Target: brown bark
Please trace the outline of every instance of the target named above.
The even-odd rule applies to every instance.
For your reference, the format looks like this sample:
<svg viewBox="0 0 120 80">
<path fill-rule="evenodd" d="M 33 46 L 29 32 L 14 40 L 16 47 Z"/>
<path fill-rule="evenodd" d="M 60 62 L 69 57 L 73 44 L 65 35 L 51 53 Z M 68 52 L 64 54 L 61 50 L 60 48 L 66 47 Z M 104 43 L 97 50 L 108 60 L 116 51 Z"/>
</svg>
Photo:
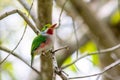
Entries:
<svg viewBox="0 0 120 80">
<path fill-rule="evenodd" d="M 50 25 L 52 22 L 52 8 L 53 2 L 52 1 L 54 0 L 38 0 L 38 6 L 36 7 L 38 7 L 37 11 L 38 9 L 37 14 L 38 12 L 37 16 L 38 15 L 37 19 L 38 17 L 37 21 L 38 19 L 37 23 L 38 21 L 38 28 L 41 29 L 44 25 L 49 23 Z"/>
<path fill-rule="evenodd" d="M 37 24 L 38 22 L 38 27 L 39 29 L 43 28 L 41 27 L 44 26 L 44 25 L 49 23 L 50 25 L 52 22 L 52 3 L 53 5 L 52 0 L 38 0 L 37 3 L 38 3 L 37 6 L 38 10 L 37 8 L 38 15 L 37 13 L 38 16 L 38 19 Z M 40 63 L 41 77 L 40 75 L 41 79 L 42 80 L 52 80 L 53 76 L 53 68 L 51 55 L 48 53 L 46 53 L 45 56 L 42 56 L 41 54 L 40 59 L 41 63 Z"/>
</svg>

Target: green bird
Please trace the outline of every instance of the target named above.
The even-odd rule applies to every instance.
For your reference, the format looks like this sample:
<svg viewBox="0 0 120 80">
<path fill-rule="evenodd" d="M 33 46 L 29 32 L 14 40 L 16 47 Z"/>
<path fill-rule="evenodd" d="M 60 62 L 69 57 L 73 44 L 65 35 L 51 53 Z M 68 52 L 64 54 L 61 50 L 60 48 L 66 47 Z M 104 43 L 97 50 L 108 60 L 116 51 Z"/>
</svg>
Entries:
<svg viewBox="0 0 120 80">
<path fill-rule="evenodd" d="M 57 24 L 52 25 L 48 24 L 46 25 L 42 28 L 42 29 L 40 34 L 34 38 L 33 43 L 32 41 L 31 52 L 31 67 L 33 64 L 34 56 L 40 54 L 44 54 L 45 51 L 50 50 L 53 46 L 53 36 L 54 30 Z"/>
</svg>

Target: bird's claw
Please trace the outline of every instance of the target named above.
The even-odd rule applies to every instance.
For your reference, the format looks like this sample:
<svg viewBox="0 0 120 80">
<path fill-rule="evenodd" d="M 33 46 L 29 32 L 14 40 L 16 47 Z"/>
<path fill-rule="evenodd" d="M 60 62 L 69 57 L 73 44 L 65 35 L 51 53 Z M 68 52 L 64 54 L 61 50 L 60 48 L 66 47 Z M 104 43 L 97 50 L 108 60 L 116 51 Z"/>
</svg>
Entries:
<svg viewBox="0 0 120 80">
<path fill-rule="evenodd" d="M 46 56 L 45 52 L 46 53 L 45 51 L 44 51 L 43 50 L 41 55 Z"/>
</svg>

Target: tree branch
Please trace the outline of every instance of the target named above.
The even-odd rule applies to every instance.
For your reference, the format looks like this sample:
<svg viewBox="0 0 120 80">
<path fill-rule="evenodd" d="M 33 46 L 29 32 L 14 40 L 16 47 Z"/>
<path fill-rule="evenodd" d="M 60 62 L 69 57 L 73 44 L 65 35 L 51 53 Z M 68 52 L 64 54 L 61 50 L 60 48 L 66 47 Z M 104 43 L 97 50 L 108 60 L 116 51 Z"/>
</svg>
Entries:
<svg viewBox="0 0 120 80">
<path fill-rule="evenodd" d="M 62 79 L 63 80 L 68 80 L 67 76 L 63 74 L 62 70 L 58 67 L 57 58 L 56 60 L 55 52 L 59 51 L 60 50 L 68 48 L 69 47 L 64 47 L 59 49 L 58 49 L 51 52 L 52 54 L 52 59 L 54 72 L 59 75 Z"/>
<path fill-rule="evenodd" d="M 116 61 L 104 68 L 102 72 L 97 73 L 90 75 L 83 76 L 77 77 L 72 77 L 68 79 L 75 79 L 82 78 L 86 78 L 95 76 L 104 74 L 105 73 L 111 69 L 119 65 L 120 64 L 120 60 L 118 60 Z M 118 79 L 119 79 L 119 78 L 118 77 Z"/>
<path fill-rule="evenodd" d="M 27 11 L 28 13 L 30 9 L 30 6 L 27 2 L 26 0 L 18 0 L 18 1 Z M 30 12 L 30 16 L 31 16 L 34 22 L 36 22 L 36 16 L 34 12 Z"/>
<path fill-rule="evenodd" d="M 52 8 L 53 0 L 38 0 L 38 8 L 36 9 L 38 9 L 37 13 L 38 11 L 38 15 L 37 19 L 38 21 L 37 20 L 38 25 L 38 29 L 40 29 L 46 24 L 51 24 L 52 22 Z"/>
<path fill-rule="evenodd" d="M 117 45 L 119 42 L 110 28 L 106 23 L 98 19 L 96 15 L 94 15 L 96 14 L 92 12 L 87 4 L 88 3 L 86 3 L 82 0 L 70 0 L 74 8 L 79 15 L 79 16 L 83 17 L 82 18 L 88 26 L 89 29 L 92 34 L 93 32 L 92 40 L 93 38 L 95 42 L 96 41 L 97 44 L 102 48 L 107 48 Z M 99 66 L 104 69 L 104 67 L 105 67 L 114 62 L 114 60 L 111 56 L 111 53 L 107 53 L 109 54 L 99 55 L 101 65 Z M 120 66 L 118 66 L 115 68 L 110 70 L 108 74 L 112 76 L 114 73 L 114 77 L 118 77 L 118 76 L 120 73 Z M 116 50 L 115 49 L 114 53 L 116 56 L 120 58 L 120 48 Z M 103 78 L 108 78 L 108 77 L 104 75 Z M 98 42 L 99 39 L 99 44 Z"/>
<path fill-rule="evenodd" d="M 37 13 L 38 17 L 37 18 L 37 22 L 38 26 L 37 26 L 40 31 L 41 29 L 44 25 L 45 25 L 49 23 L 50 24 L 52 24 L 52 10 L 53 0 L 37 0 L 37 11 L 38 9 Z M 41 63 L 40 64 L 41 76 L 41 80 L 52 80 L 53 78 L 54 72 L 52 60 L 52 58 L 51 60 L 52 56 L 49 52 L 45 54 L 47 55 L 45 56 L 41 55 L 40 58 Z"/>
<path fill-rule="evenodd" d="M 22 36 L 17 44 L 13 49 L 11 53 L 14 52 L 19 45 L 23 38 L 27 29 L 27 24 L 26 22 L 24 31 L 22 35 Z M 28 18 L 30 15 L 31 10 L 32 8 L 33 4 L 32 2 L 30 9 L 28 13 Z M 2 64 L 10 55 L 9 53 L 8 56 L 4 58 L 4 59 L 0 64 Z M 34 3 L 34 0 L 33 1 Z"/>
<path fill-rule="evenodd" d="M 59 28 L 61 25 L 61 17 L 65 6 L 68 1 L 69 0 L 66 0 L 63 5 L 61 9 L 61 10 L 58 20 L 59 23 L 57 28 Z"/>
<path fill-rule="evenodd" d="M 97 36 L 99 36 L 99 37 L 101 41 L 100 41 L 102 44 L 103 45 L 107 48 L 108 47 L 110 47 L 115 45 L 119 42 L 118 41 L 110 29 L 108 25 L 107 25 L 103 22 L 97 19 L 93 12 L 88 8 L 87 4 L 84 4 L 86 3 L 82 1 L 84 0 L 71 0 L 72 3 L 74 7 L 79 14 L 84 20 L 89 27 L 90 31 L 91 29 L 93 33 Z"/>
<path fill-rule="evenodd" d="M 0 16 L 0 20 L 1 20 L 6 17 L 12 14 L 18 13 L 26 22 L 32 29 L 36 34 L 39 34 L 39 32 L 29 19 L 28 19 L 26 15 L 24 14 L 19 10 L 13 10 L 8 12 L 7 12 L 1 15 Z"/>
<path fill-rule="evenodd" d="M 75 43 L 76 42 L 71 42 L 73 41 L 69 40 L 70 43 L 66 43 L 66 44 L 69 48 L 69 50 L 63 50 L 56 53 L 56 55 L 59 68 L 67 58 L 71 55 L 77 50 L 78 50 L 79 47 L 83 46 L 83 43 L 84 45 L 87 41 L 91 40 L 85 35 L 87 34 L 83 34 L 81 38 L 80 36 L 77 37 L 79 45 L 78 48 Z M 62 42 L 59 42 L 59 40 L 57 40 L 58 42 L 58 45 L 59 43 L 62 48 L 64 46 L 60 44 L 62 43 Z M 65 42 L 67 41 L 63 41 L 64 44 L 64 42 Z M 78 32 L 77 36 L 79 34 Z"/>
<path fill-rule="evenodd" d="M 85 44 L 86 42 L 90 40 L 86 34 L 86 32 L 81 33 L 80 28 L 76 29 L 78 30 L 75 30 L 77 34 L 77 43 L 79 43 L 76 47 L 76 42 L 70 41 L 68 38 L 69 41 L 68 42 L 72 42 L 71 43 L 67 43 L 67 42 L 68 41 L 61 40 L 61 42 L 58 35 L 56 35 L 57 39 L 57 43 L 58 43 L 60 47 L 64 46 L 64 44 L 63 45 L 60 43 L 65 43 L 66 45 L 70 47 L 70 50 L 68 51 L 62 51 L 58 52 L 56 56 L 57 56 L 58 64 L 60 67 L 66 59 L 77 50 L 79 49 L 77 48 L 79 48 Z M 70 0 L 56 0 L 56 4 L 61 8 L 62 8 L 60 14 L 62 15 L 63 10 L 65 10 L 67 14 L 68 15 L 72 17 L 72 19 L 74 19 L 75 21 L 76 17 L 78 21 L 78 18 L 80 22 L 81 20 L 78 15 L 78 14 L 72 5 L 71 6 Z M 59 16 L 59 20 L 60 18 L 62 16 Z M 84 34 L 80 36 L 79 34 Z M 60 24 L 60 19 L 59 22 Z"/>
<path fill-rule="evenodd" d="M 85 57 L 92 55 L 101 54 L 105 54 L 109 52 L 111 52 L 119 48 L 120 48 L 120 44 L 117 45 L 111 48 L 106 49 L 93 52 L 89 53 L 86 53 L 71 63 L 62 67 L 62 69 L 64 69 L 70 66 L 75 63 L 79 60 Z"/>
<path fill-rule="evenodd" d="M 33 70 L 38 74 L 42 74 L 40 72 L 35 69 L 36 68 L 30 67 L 32 66 L 28 64 L 23 58 L 16 54 L 17 53 L 11 52 L 13 51 L 6 48 L 7 47 L 0 46 L 0 50 L 4 51 L 12 55 L 23 62 Z M 1 62 L 0 64 L 1 66 Z"/>
</svg>

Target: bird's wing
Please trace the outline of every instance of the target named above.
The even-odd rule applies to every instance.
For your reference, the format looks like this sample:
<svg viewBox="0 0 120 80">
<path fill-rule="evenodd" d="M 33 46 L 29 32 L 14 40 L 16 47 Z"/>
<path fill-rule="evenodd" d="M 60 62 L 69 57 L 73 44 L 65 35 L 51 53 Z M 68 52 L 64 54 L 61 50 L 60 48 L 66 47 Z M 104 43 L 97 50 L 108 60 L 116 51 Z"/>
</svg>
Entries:
<svg viewBox="0 0 120 80">
<path fill-rule="evenodd" d="M 42 35 L 38 35 L 37 38 L 36 36 L 32 43 L 31 50 L 31 55 L 40 45 L 40 44 L 45 42 L 47 38 L 47 37 Z"/>
</svg>

